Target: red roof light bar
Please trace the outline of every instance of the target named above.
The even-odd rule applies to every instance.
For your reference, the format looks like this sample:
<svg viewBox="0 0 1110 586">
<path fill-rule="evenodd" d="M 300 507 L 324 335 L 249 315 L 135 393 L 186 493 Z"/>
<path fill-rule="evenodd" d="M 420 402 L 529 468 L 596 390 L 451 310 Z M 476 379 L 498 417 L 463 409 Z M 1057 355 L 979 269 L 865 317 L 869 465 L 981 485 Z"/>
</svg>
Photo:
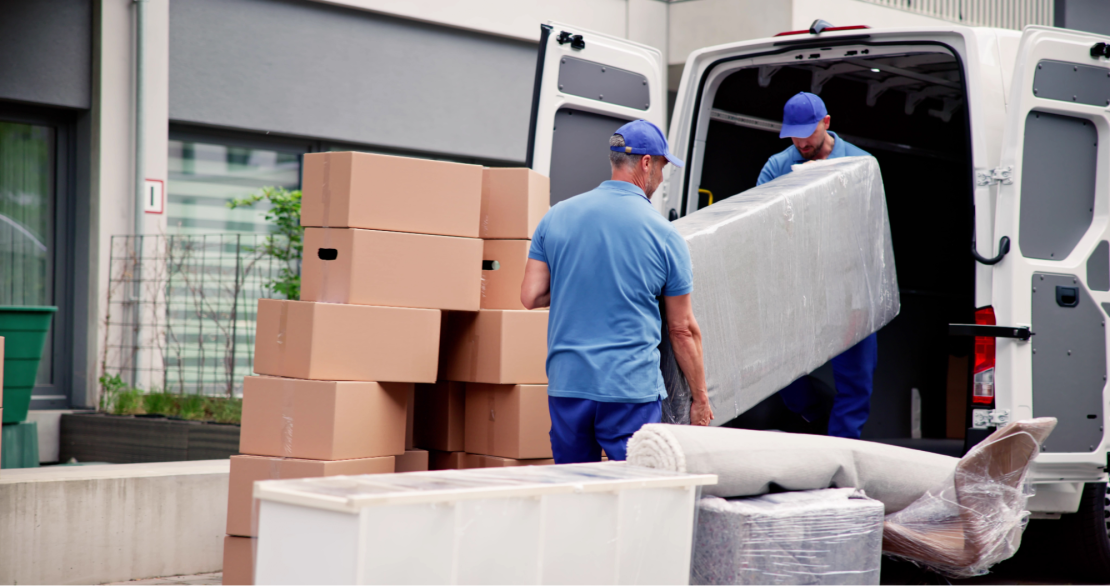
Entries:
<svg viewBox="0 0 1110 586">
<path fill-rule="evenodd" d="M 821 33 L 828 32 L 868 29 L 872 27 L 866 25 L 850 25 L 852 26 L 829 27 L 822 30 Z M 773 35 L 776 37 L 804 34 L 812 32 L 808 29 L 805 30 L 801 30 L 784 32 Z"/>
</svg>

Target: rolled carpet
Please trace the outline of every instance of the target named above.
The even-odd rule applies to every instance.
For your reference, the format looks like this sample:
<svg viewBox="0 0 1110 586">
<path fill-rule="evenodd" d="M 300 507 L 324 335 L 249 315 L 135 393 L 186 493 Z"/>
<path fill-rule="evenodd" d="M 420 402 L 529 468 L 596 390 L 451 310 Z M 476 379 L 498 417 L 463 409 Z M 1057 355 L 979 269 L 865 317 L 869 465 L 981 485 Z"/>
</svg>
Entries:
<svg viewBox="0 0 1110 586">
<path fill-rule="evenodd" d="M 726 498 L 758 495 L 784 490 L 810 490 L 828 488 L 856 488 L 864 490 L 868 497 L 881 501 L 887 514 L 901 510 L 953 475 L 959 459 L 910 449 L 864 441 L 811 435 L 737 429 L 663 424 L 649 424 L 637 431 L 628 442 L 627 460 L 630 464 L 661 469 L 693 473 L 710 473 L 718 475 L 718 485 L 703 487 L 703 494 Z"/>
</svg>

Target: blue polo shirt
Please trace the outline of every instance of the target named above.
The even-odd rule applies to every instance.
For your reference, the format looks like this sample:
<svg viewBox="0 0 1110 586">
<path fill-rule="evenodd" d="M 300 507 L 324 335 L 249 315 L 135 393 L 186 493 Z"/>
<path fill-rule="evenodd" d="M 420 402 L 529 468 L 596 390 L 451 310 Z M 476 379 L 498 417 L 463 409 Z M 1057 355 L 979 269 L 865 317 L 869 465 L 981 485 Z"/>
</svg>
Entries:
<svg viewBox="0 0 1110 586">
<path fill-rule="evenodd" d="M 605 181 L 597 188 L 554 205 L 541 221 L 534 233 L 528 258 L 546 262 L 551 273 L 547 368 L 549 396 L 624 403 L 646 403 L 667 397 L 659 365 L 661 325 L 658 297 L 688 295 L 692 290 L 692 270 L 688 248 L 680 235 L 653 207 L 640 188 L 624 181 Z"/>
<path fill-rule="evenodd" d="M 770 157 L 762 169 L 756 184 L 761 185 L 776 178 L 792 172 L 792 165 L 802 163 L 807 161 L 792 143 L 787 149 Z M 828 159 L 852 156 L 871 156 L 869 153 L 839 138 L 835 133 L 830 131 L 829 133 L 835 140 L 833 148 Z"/>
</svg>

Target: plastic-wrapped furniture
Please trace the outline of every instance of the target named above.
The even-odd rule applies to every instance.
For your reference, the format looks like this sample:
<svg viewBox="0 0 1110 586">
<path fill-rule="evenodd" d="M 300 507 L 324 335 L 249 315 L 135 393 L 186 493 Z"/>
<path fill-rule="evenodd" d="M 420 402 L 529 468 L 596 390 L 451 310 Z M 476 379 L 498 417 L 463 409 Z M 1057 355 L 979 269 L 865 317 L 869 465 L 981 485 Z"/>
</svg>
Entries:
<svg viewBox="0 0 1110 586">
<path fill-rule="evenodd" d="M 796 584 L 803 585 L 879 584 L 884 512 L 882 503 L 868 498 L 856 489 L 826 489 L 769 494 L 764 496 L 725 500 L 718 497 L 705 497 L 698 502 L 698 521 L 691 573 L 691 584 Z"/>
<path fill-rule="evenodd" d="M 1040 418 L 1010 423 L 986 438 L 960 460 L 951 476 L 939 486 L 931 489 L 908 507 L 887 517 L 884 532 L 884 552 L 907 559 L 951 577 L 961 578 L 985 574 L 990 566 L 1012 556 L 1020 545 L 1021 535 L 1029 515 L 1026 506 L 1028 495 L 1025 483 L 1029 465 L 1040 451 L 1040 446 L 1056 425 L 1056 418 Z"/>
<path fill-rule="evenodd" d="M 709 206 L 672 223 L 688 244 L 694 272 L 693 308 L 702 331 L 708 392 L 718 425 L 742 413 L 803 375 L 807 374 L 890 322 L 899 313 L 900 301 L 884 191 L 878 163 L 872 157 L 851 157 L 798 165 L 794 172 Z M 690 391 L 664 334 L 660 361 L 669 397 L 664 404 L 664 422 L 689 423 Z"/>
<path fill-rule="evenodd" d="M 615 462 L 558 466 L 496 468 L 268 481 L 255 484 L 255 496 L 260 502 L 255 581 L 260 584 L 640 584 L 684 584 L 688 582 L 696 500 L 701 485 L 714 483 L 716 477 L 647 469 Z"/>
</svg>

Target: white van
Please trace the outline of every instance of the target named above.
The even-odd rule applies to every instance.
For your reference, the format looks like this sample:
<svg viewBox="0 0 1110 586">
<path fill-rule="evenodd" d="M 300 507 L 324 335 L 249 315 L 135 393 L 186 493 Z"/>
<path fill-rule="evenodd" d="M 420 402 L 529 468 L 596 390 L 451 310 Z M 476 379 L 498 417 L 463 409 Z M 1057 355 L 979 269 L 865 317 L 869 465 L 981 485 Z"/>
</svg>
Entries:
<svg viewBox="0 0 1110 586">
<path fill-rule="evenodd" d="M 1104 424 L 1107 368 L 1107 314 L 1110 308 L 1110 150 L 1110 82 L 1109 39 L 1062 29 L 1029 26 L 1024 32 L 957 26 L 923 29 L 824 28 L 820 20 L 809 30 L 698 50 L 688 57 L 668 128 L 672 151 L 687 162 L 684 169 L 667 168 L 670 174 L 652 200 L 659 212 L 673 220 L 754 186 L 766 158 L 790 145 L 777 135 L 784 101 L 800 90 L 821 95 L 832 117 L 831 130 L 877 157 L 883 172 L 902 302 L 901 316 L 881 331 L 872 416 L 864 433 L 879 438 L 909 437 L 911 388 L 920 394 L 921 427 L 929 437 L 950 437 L 954 426 L 973 444 L 1002 422 L 1039 416 L 1055 416 L 1060 423 L 1037 458 L 1032 477 L 1037 492 L 1029 504 L 1034 516 L 1068 528 L 1070 549 L 1079 552 L 1099 579 L 1110 579 L 1110 540 L 1107 535 L 1107 436 Z M 626 120 L 644 118 L 666 128 L 665 60 L 657 49 L 553 22 L 544 28 L 538 59 L 529 146 L 529 166 L 551 177 L 552 204 L 593 188 L 608 175 L 607 137 Z"/>
</svg>

